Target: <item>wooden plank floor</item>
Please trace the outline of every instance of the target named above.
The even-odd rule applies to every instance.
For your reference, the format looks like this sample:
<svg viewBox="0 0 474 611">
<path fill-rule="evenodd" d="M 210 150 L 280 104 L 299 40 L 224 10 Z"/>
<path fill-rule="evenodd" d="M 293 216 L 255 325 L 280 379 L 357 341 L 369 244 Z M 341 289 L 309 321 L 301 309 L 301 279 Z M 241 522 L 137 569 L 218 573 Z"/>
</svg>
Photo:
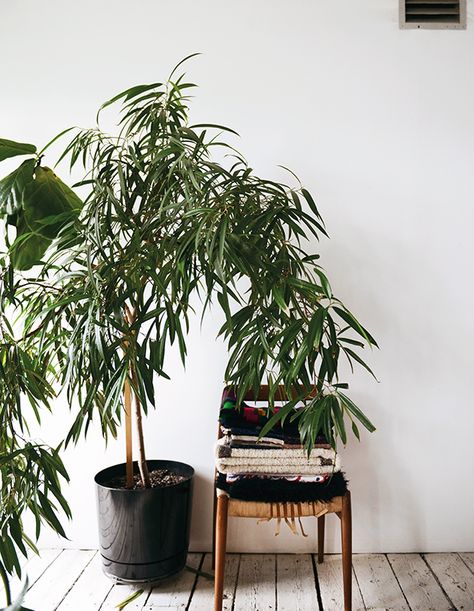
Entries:
<svg viewBox="0 0 474 611">
<path fill-rule="evenodd" d="M 453 610 L 474 611 L 474 553 L 432 553 L 424 554 L 356 554 L 353 558 L 353 611 L 378 610 L 444 611 Z M 223 609 L 229 611 L 333 611 L 343 610 L 341 562 L 340 555 L 326 555 L 323 565 L 317 565 L 315 556 L 307 554 L 228 554 Z M 99 554 L 94 550 L 43 550 L 40 558 L 34 557 L 25 566 L 30 584 L 25 603 L 26 607 L 39 611 L 111 611 L 132 593 L 139 592 L 140 588 L 124 585 L 115 585 L 102 574 Z M 188 557 L 189 568 L 173 579 L 169 579 L 152 588 L 146 588 L 126 607 L 126 611 L 178 610 L 183 611 L 211 611 L 213 602 L 213 583 L 209 576 L 211 572 L 211 559 L 209 554 L 191 553 Z M 18 588 L 19 583 L 13 582 L 13 588 Z"/>
</svg>

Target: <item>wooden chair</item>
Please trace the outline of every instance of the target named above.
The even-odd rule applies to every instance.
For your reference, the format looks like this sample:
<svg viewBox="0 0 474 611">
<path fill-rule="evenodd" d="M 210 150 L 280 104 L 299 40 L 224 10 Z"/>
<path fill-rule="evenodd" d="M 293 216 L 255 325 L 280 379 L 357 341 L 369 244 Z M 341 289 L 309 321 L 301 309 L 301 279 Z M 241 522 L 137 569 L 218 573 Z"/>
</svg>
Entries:
<svg viewBox="0 0 474 611">
<path fill-rule="evenodd" d="M 228 515 L 233 517 L 267 519 L 272 518 L 294 518 L 312 516 L 316 517 L 318 521 L 318 563 L 322 563 L 324 559 L 324 548 L 325 518 L 326 514 L 334 513 L 341 519 L 342 560 L 344 601 L 344 611 L 352 611 L 352 549 L 351 498 L 349 490 L 342 496 L 335 497 L 329 502 L 323 502 L 277 503 L 244 501 L 230 498 L 226 495 L 217 495 L 215 490 L 214 499 L 213 551 L 213 564 L 215 568 L 214 611 L 222 611 Z M 243 398 L 248 401 L 268 401 L 268 386 L 262 386 L 257 397 L 252 392 Z M 219 428 L 219 438 L 221 433 Z"/>
</svg>

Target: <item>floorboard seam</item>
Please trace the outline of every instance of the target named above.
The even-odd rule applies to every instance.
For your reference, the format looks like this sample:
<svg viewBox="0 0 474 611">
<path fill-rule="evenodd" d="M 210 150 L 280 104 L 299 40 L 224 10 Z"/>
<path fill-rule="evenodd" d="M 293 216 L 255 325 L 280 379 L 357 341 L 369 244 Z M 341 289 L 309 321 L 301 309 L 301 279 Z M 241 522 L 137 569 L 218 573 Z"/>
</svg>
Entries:
<svg viewBox="0 0 474 611">
<path fill-rule="evenodd" d="M 278 555 L 274 553 L 275 561 L 275 568 L 274 573 L 275 577 L 274 581 L 275 601 L 275 609 L 278 609 L 278 592 L 277 588 L 278 574 L 278 558 L 277 560 Z"/>
<path fill-rule="evenodd" d="M 319 577 L 316 563 L 315 554 L 311 554 L 311 557 L 313 569 L 313 573 L 315 584 L 316 591 L 319 610 L 320 611 L 324 611 L 319 581 Z"/>
<path fill-rule="evenodd" d="M 400 589 L 407 604 L 408 609 L 411 611 L 411 607 L 407 598 L 400 582 L 397 576 L 388 556 L 388 554 L 384 554 L 385 557 L 388 563 L 397 583 L 398 584 Z"/>
<path fill-rule="evenodd" d="M 142 606 L 140 611 L 143 611 L 151 595 L 151 593 L 153 589 L 153 587 L 150 587 L 146 596 L 145 595 L 145 600 Z M 144 586 L 143 592 L 147 591 L 146 590 L 146 588 Z"/>
<path fill-rule="evenodd" d="M 185 608 L 188 611 L 189 608 L 191 604 L 192 600 L 197 584 L 199 577 L 200 579 L 199 573 L 201 570 L 204 562 L 205 554 L 206 553 L 202 553 L 201 556 L 198 566 L 197 572 L 193 583 L 188 601 L 188 602 Z M 205 579 L 205 576 L 201 578 Z"/>
<path fill-rule="evenodd" d="M 235 610 L 235 604 L 237 589 L 240 571 L 241 559 L 241 554 L 239 554 L 238 557 L 238 562 L 235 581 L 234 583 L 233 594 L 232 604 L 231 607 L 231 611 L 237 611 L 239 610 Z"/>
<path fill-rule="evenodd" d="M 98 611 L 100 611 L 103 607 L 103 606 L 110 594 L 112 589 L 114 588 L 114 584 L 112 583 L 104 598 L 100 604 L 99 608 L 98 606 Z"/>
<path fill-rule="evenodd" d="M 441 583 L 438 577 L 434 571 L 425 557 L 425 554 L 420 554 L 420 555 L 423 560 L 439 586 L 446 597 L 451 606 L 452 610 L 457 611 L 457 607 L 454 604 L 444 588 Z"/>
<path fill-rule="evenodd" d="M 97 553 L 97 549 L 95 552 L 79 573 L 74 581 L 65 594 L 62 598 L 58 605 L 55 606 L 54 611 L 56 611 L 62 604 L 68 595 L 69 593 L 77 582 L 86 569 L 95 557 Z M 84 550 L 79 550 L 82 551 L 86 551 Z"/>
<path fill-rule="evenodd" d="M 33 582 L 29 583 L 28 587 L 28 591 L 33 587 L 44 574 L 51 566 L 54 562 L 56 562 L 59 557 L 63 553 L 64 549 L 60 549 L 58 553 L 44 569 L 41 573 Z M 25 569 L 26 575 L 27 573 L 27 567 L 26 565 Z"/>
<path fill-rule="evenodd" d="M 466 566 L 471 573 L 474 574 L 474 572 L 469 565 L 463 558 L 459 552 L 456 552 L 457 555 L 465 566 Z"/>
<path fill-rule="evenodd" d="M 353 565 L 351 565 L 352 575 L 355 580 L 360 596 L 363 606 L 364 604 L 364 609 L 367 610 L 367 606 L 363 596 L 362 589 L 360 586 L 359 581 L 357 574 Z"/>
</svg>

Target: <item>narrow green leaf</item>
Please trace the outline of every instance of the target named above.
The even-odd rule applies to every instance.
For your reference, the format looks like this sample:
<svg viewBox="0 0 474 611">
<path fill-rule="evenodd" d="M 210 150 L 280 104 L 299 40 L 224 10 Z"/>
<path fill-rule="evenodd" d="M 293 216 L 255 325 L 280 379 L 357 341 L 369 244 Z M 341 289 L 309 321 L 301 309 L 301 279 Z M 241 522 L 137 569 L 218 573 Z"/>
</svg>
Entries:
<svg viewBox="0 0 474 611">
<path fill-rule="evenodd" d="M 190 59 L 195 57 L 201 55 L 198 51 L 187 56 L 178 63 L 173 69 L 169 76 L 169 80 L 171 80 L 173 76 L 179 67 L 183 64 Z"/>
<path fill-rule="evenodd" d="M 153 84 L 141 85 L 135 86 L 127 89 L 114 96 L 110 99 L 103 103 L 98 111 L 96 119 L 98 121 L 100 113 L 102 110 L 111 105 L 117 101 L 123 98 L 126 100 L 128 100 L 144 92 L 155 88 L 161 85 L 161 83 L 151 83 Z"/>
<path fill-rule="evenodd" d="M 262 428 L 259 437 L 263 437 L 276 425 L 285 419 L 291 412 L 294 408 L 295 404 L 295 401 L 290 401 L 282 407 L 279 411 L 275 412 L 265 425 Z"/>
<path fill-rule="evenodd" d="M 370 421 L 356 405 L 352 401 L 349 397 L 342 393 L 338 392 L 339 397 L 344 405 L 363 425 L 370 432 L 374 432 L 376 429 L 374 425 Z"/>
<path fill-rule="evenodd" d="M 354 421 L 353 423 L 352 421 L 352 430 L 355 437 L 360 441 L 360 433 L 358 428 Z"/>
<path fill-rule="evenodd" d="M 374 373 L 370 367 L 363 361 L 359 355 L 352 350 L 346 347 L 347 348 L 344 348 L 345 353 L 349 355 L 357 362 L 369 372 L 374 378 L 374 379 L 378 381 Z"/>
<path fill-rule="evenodd" d="M 139 589 L 133 593 L 125 599 L 116 605 L 116 608 L 120 611 L 121 611 L 129 604 L 140 597 L 143 594 L 144 590 Z"/>
<path fill-rule="evenodd" d="M 327 309 L 320 307 L 315 313 L 311 319 L 308 329 L 308 345 L 310 349 L 318 348 L 324 331 L 324 323 L 327 313 Z"/>
<path fill-rule="evenodd" d="M 375 340 L 370 334 L 357 320 L 347 309 L 343 309 L 339 307 L 335 306 L 333 308 L 342 319 L 355 331 L 365 339 L 368 343 L 378 347 L 378 346 Z"/>
</svg>

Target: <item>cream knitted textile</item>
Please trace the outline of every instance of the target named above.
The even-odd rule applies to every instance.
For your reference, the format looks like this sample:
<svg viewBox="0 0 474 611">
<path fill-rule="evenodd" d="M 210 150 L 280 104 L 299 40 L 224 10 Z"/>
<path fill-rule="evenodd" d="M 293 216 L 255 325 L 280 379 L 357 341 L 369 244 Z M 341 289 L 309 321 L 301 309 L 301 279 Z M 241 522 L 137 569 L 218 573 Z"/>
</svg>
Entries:
<svg viewBox="0 0 474 611">
<path fill-rule="evenodd" d="M 315 446 L 309 458 L 307 452 L 304 448 L 296 448 L 292 449 L 278 448 L 261 449 L 253 448 L 248 449 L 244 448 L 235 448 L 230 446 L 226 437 L 219 439 L 216 445 L 216 459 L 227 458 L 238 458 L 259 459 L 263 457 L 268 459 L 275 458 L 292 461 L 296 460 L 306 462 L 310 461 L 314 458 L 334 461 L 336 458 L 336 452 L 332 449 L 323 448 Z"/>
<path fill-rule="evenodd" d="M 326 474 L 329 472 L 336 472 L 340 471 L 340 464 L 338 457 L 334 468 L 326 466 L 310 465 L 297 464 L 291 465 L 285 462 L 281 463 L 275 458 L 272 463 L 262 464 L 249 464 L 244 461 L 226 463 L 226 459 L 218 460 L 216 464 L 218 471 L 225 474 L 230 473 L 251 474 L 260 473 L 268 475 L 276 474 L 287 475 L 317 475 Z"/>
<path fill-rule="evenodd" d="M 340 471 L 341 467 L 339 457 L 334 450 L 330 450 L 323 448 L 315 448 L 309 457 L 304 449 L 267 449 L 263 450 L 253 449 L 230 448 L 226 438 L 221 438 L 216 445 L 216 466 L 218 471 L 222 473 L 234 473 L 249 474 L 254 473 L 294 475 L 317 475 Z"/>
</svg>

